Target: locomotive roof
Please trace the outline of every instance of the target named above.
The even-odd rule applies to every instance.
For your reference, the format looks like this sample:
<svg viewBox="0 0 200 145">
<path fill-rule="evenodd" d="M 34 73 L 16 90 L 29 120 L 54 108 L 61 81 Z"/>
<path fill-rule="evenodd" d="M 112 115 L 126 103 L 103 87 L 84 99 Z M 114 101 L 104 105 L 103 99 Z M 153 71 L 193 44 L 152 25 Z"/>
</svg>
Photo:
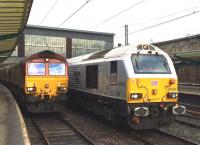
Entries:
<svg viewBox="0 0 200 145">
<path fill-rule="evenodd" d="M 25 61 L 26 61 L 38 58 L 53 58 L 58 59 L 64 61 L 66 61 L 66 59 L 62 56 L 56 53 L 49 50 L 46 50 L 42 51 L 32 55 L 31 56 L 26 58 Z"/>
<path fill-rule="evenodd" d="M 148 53 L 148 51 L 155 51 L 161 53 L 165 53 L 157 47 L 152 45 L 145 45 L 142 44 L 134 46 L 132 45 L 121 47 L 116 48 L 112 49 L 108 49 L 101 51 L 90 54 L 84 55 L 77 57 L 75 57 L 71 59 L 68 60 L 72 62 L 74 62 L 72 63 L 83 61 L 87 61 L 91 60 L 104 58 L 105 59 L 111 58 L 122 57 L 128 55 L 132 55 L 130 54 L 137 53 L 139 50 L 142 53 Z M 148 46 L 148 49 L 143 49 L 143 46 Z"/>
</svg>

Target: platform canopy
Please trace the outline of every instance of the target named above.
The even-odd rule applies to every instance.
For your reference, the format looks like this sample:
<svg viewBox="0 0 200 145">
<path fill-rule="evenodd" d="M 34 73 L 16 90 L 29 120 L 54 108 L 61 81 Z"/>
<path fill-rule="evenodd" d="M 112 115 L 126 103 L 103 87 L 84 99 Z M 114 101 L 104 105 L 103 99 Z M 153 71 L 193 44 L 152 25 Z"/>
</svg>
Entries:
<svg viewBox="0 0 200 145">
<path fill-rule="evenodd" d="M 173 60 L 175 65 L 189 65 L 196 64 L 200 64 L 199 57 L 200 59 L 200 50 L 190 50 L 192 51 L 176 52 L 178 53 L 169 54 L 170 56 Z"/>
<path fill-rule="evenodd" d="M 5 59 L 11 55 L 17 44 L 18 38 L 23 31 L 27 23 L 33 1 L 34 0 L 0 0 L 0 62 L 4 61 Z"/>
<path fill-rule="evenodd" d="M 200 57 L 200 50 L 192 50 L 190 51 L 186 51 L 182 52 L 174 53 L 174 57 L 190 58 L 199 57 Z"/>
</svg>

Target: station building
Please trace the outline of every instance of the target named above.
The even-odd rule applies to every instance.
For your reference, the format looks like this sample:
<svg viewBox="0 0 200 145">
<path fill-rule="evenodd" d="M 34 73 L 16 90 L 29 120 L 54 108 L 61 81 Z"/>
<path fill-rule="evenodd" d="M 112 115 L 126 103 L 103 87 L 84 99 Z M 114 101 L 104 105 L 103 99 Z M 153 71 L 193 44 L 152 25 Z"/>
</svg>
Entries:
<svg viewBox="0 0 200 145">
<path fill-rule="evenodd" d="M 200 84 L 200 34 L 198 34 L 196 35 L 188 36 L 181 38 L 171 40 L 160 42 L 154 43 L 154 44 L 169 54 L 173 61 L 176 68 L 176 71 L 179 78 L 179 83 L 185 83 L 196 84 Z"/>
<path fill-rule="evenodd" d="M 24 32 L 19 38 L 18 44 L 16 48 L 13 52 L 11 58 L 14 57 L 18 57 L 20 58 L 27 57 L 33 54 L 43 50 L 50 50 L 55 52 L 65 57 L 65 58 L 69 58 L 78 56 L 89 53 L 106 49 L 112 49 L 113 47 L 114 35 L 113 33 L 106 33 L 100 32 L 88 31 L 69 29 L 58 28 L 28 25 L 25 29 Z"/>
</svg>

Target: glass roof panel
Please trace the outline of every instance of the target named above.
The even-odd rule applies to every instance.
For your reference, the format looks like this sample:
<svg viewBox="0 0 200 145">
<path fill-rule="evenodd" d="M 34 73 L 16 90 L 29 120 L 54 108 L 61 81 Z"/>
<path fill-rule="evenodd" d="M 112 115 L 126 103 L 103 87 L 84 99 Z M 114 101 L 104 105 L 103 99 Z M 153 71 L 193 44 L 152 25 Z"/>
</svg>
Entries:
<svg viewBox="0 0 200 145">
<path fill-rule="evenodd" d="M 1 7 L 0 12 L 12 13 L 11 12 L 15 13 L 19 12 L 23 13 L 24 11 L 24 9 L 22 8 L 2 8 Z"/>
<path fill-rule="evenodd" d="M 0 17 L 0 21 L 4 20 L 8 21 L 11 20 L 9 21 L 16 20 L 21 20 L 23 18 L 21 17 Z"/>
<path fill-rule="evenodd" d="M 24 8 L 25 5 L 24 2 L 19 2 L 21 3 L 17 2 L 0 2 L 0 8 Z"/>
<path fill-rule="evenodd" d="M 17 12 L 13 13 L 15 12 L 11 13 L 1 12 L 0 15 L 0 17 L 22 17 L 23 15 L 23 13 L 15 13 Z"/>
</svg>

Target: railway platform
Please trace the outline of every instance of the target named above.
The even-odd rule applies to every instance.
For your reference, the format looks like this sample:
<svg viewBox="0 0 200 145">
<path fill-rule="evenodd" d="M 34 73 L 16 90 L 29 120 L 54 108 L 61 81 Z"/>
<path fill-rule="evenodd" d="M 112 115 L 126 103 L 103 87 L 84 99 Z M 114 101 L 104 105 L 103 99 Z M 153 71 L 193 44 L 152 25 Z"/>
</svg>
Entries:
<svg viewBox="0 0 200 145">
<path fill-rule="evenodd" d="M 196 85 L 179 85 L 179 100 L 181 103 L 185 103 L 193 105 L 198 105 L 199 107 L 200 103 L 200 86 Z"/>
<path fill-rule="evenodd" d="M 1 84 L 0 85 L 0 144 L 3 145 L 29 145 L 31 144 L 29 139 L 24 121 L 20 110 L 13 96 L 7 88 Z"/>
<path fill-rule="evenodd" d="M 200 96 L 200 86 L 192 85 L 179 85 L 179 93 L 184 94 L 195 95 Z"/>
</svg>

